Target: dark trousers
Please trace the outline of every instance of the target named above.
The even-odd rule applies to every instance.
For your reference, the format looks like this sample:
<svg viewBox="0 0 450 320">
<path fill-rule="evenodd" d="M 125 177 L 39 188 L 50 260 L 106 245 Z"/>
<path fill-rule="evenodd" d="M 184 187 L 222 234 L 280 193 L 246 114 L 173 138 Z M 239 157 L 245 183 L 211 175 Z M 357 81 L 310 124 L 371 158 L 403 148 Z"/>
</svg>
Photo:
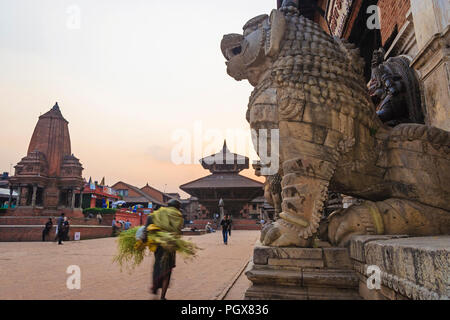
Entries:
<svg viewBox="0 0 450 320">
<path fill-rule="evenodd" d="M 223 240 L 226 245 L 228 241 L 228 230 L 224 229 L 222 230 Z"/>
<path fill-rule="evenodd" d="M 170 283 L 170 281 L 172 270 L 176 265 L 176 251 L 169 251 L 164 249 L 159 245 L 154 255 L 155 259 L 153 273 L 153 288 L 152 286 L 153 293 L 157 294 L 156 293 L 158 289 L 162 288 L 163 284 L 163 281 L 167 279 Z"/>
<path fill-rule="evenodd" d="M 44 229 L 42 233 L 42 241 L 45 241 L 45 237 L 49 234 L 50 230 L 51 229 Z"/>
<path fill-rule="evenodd" d="M 59 230 L 58 231 L 57 237 L 58 239 L 58 244 L 61 244 L 64 237 L 64 232 Z"/>
</svg>

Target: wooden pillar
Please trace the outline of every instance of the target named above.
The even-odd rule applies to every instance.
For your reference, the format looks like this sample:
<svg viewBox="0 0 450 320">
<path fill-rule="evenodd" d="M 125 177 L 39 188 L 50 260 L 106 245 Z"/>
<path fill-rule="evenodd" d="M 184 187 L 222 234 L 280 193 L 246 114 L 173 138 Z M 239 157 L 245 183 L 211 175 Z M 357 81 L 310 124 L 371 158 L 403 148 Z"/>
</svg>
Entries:
<svg viewBox="0 0 450 320">
<path fill-rule="evenodd" d="M 21 200 L 22 188 L 19 184 L 18 191 L 18 195 L 17 200 L 16 207 L 20 207 L 21 205 Z"/>
<path fill-rule="evenodd" d="M 12 198 L 13 190 L 12 186 L 10 186 L 10 190 L 8 202 L 8 208 L 11 208 Z"/>
<path fill-rule="evenodd" d="M 80 193 L 79 204 L 79 208 L 82 209 L 83 196 L 83 192 L 81 189 Z"/>
<path fill-rule="evenodd" d="M 72 189 L 72 193 L 71 204 L 70 208 L 73 209 L 75 208 L 75 189 Z"/>
<path fill-rule="evenodd" d="M 36 205 L 36 200 L 37 190 L 37 186 L 35 185 L 33 185 L 33 189 L 32 198 L 31 206 L 34 208 Z"/>
<path fill-rule="evenodd" d="M 90 208 L 95 208 L 96 206 L 96 198 L 92 198 L 92 197 L 91 195 Z"/>
</svg>

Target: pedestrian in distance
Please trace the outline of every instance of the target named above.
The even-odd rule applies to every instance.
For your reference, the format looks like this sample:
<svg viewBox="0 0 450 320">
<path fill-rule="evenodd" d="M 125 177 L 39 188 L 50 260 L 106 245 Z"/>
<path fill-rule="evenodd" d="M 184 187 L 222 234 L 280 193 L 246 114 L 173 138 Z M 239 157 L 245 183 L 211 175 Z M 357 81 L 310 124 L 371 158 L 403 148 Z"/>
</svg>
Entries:
<svg viewBox="0 0 450 320">
<path fill-rule="evenodd" d="M 61 213 L 61 215 L 57 220 L 57 235 L 56 237 L 58 241 L 58 245 L 62 245 L 63 244 L 62 242 L 64 235 L 64 231 L 63 227 L 64 221 L 64 213 Z"/>
<path fill-rule="evenodd" d="M 216 231 L 212 228 L 212 226 L 210 222 L 209 221 L 206 225 L 205 229 L 207 233 L 212 233 Z"/>
<path fill-rule="evenodd" d="M 226 215 L 220 224 L 222 227 L 222 229 L 223 241 L 226 246 L 228 243 L 228 235 L 230 231 L 231 224 L 231 220 L 229 217 L 229 215 Z"/>
<path fill-rule="evenodd" d="M 99 225 L 103 224 L 102 223 L 103 218 L 101 214 L 99 212 L 96 217 Z"/>
<path fill-rule="evenodd" d="M 45 241 L 46 236 L 48 236 L 53 226 L 53 223 L 51 218 L 49 218 L 49 219 L 46 223 L 44 229 L 42 233 L 42 241 Z"/>
<path fill-rule="evenodd" d="M 117 224 L 115 216 L 112 221 L 112 235 L 113 237 L 116 236 L 117 230 L 118 229 Z"/>
<path fill-rule="evenodd" d="M 66 216 L 64 219 L 63 226 L 63 240 L 65 241 L 69 241 L 70 236 L 69 238 L 70 224 L 69 220 Z"/>
</svg>

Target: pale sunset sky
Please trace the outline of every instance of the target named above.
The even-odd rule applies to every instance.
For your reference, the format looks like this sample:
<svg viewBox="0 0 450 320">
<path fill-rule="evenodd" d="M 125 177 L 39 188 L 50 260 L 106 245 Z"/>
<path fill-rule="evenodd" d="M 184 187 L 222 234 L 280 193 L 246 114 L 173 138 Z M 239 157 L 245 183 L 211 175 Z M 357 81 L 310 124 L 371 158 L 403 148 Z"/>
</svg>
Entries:
<svg viewBox="0 0 450 320">
<path fill-rule="evenodd" d="M 219 151 L 228 133 L 230 150 L 255 158 L 253 147 L 248 143 L 237 142 L 230 133 L 251 132 L 245 116 L 249 96 L 252 90 L 248 82 L 237 82 L 226 74 L 225 60 L 220 52 L 220 41 L 225 33 L 242 33 L 242 26 L 251 18 L 276 8 L 276 0 L 213 0 L 178 0 L 164 1 L 142 0 L 0 0 L 0 112 L 2 139 L 0 139 L 0 172 L 7 171 L 25 156 L 32 133 L 40 114 L 48 112 L 57 100 L 64 117 L 68 120 L 73 154 L 81 160 L 84 168 L 83 177 L 100 181 L 104 175 L 109 186 L 120 180 L 141 187 L 147 183 L 165 192 L 181 192 L 177 186 L 209 174 L 198 163 L 199 158 Z M 172 138 L 177 129 L 185 132 L 192 143 L 191 153 L 192 165 L 175 165 L 171 159 L 171 152 L 180 141 Z M 257 180 L 250 168 L 242 173 Z M 200 137 L 201 142 L 194 141 L 194 136 Z M 193 145 L 201 145 L 200 153 Z"/>
</svg>

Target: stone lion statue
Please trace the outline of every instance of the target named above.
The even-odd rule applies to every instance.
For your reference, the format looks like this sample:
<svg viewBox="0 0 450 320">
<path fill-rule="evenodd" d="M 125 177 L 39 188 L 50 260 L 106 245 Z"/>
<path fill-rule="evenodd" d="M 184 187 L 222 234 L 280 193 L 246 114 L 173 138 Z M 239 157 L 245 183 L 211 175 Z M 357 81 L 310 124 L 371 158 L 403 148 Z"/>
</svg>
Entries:
<svg viewBox="0 0 450 320">
<path fill-rule="evenodd" d="M 323 204 L 329 190 L 364 199 L 363 203 L 335 212 L 328 217 L 328 240 L 334 245 L 345 246 L 352 235 L 371 234 L 408 234 L 412 236 L 450 234 L 450 133 L 437 128 L 418 124 L 401 124 L 393 128 L 384 125 L 377 116 L 362 75 L 364 63 L 354 46 L 340 39 L 331 37 L 316 24 L 300 15 L 296 7 L 288 6 L 251 19 L 245 26 L 243 34 L 228 34 L 223 37 L 221 48 L 226 60 L 228 74 L 238 81 L 247 79 L 254 88 L 248 105 L 247 118 L 252 129 L 279 129 L 280 172 L 282 172 L 281 212 L 278 220 L 265 226 L 261 234 L 262 245 L 311 247 L 318 230 Z"/>
</svg>

